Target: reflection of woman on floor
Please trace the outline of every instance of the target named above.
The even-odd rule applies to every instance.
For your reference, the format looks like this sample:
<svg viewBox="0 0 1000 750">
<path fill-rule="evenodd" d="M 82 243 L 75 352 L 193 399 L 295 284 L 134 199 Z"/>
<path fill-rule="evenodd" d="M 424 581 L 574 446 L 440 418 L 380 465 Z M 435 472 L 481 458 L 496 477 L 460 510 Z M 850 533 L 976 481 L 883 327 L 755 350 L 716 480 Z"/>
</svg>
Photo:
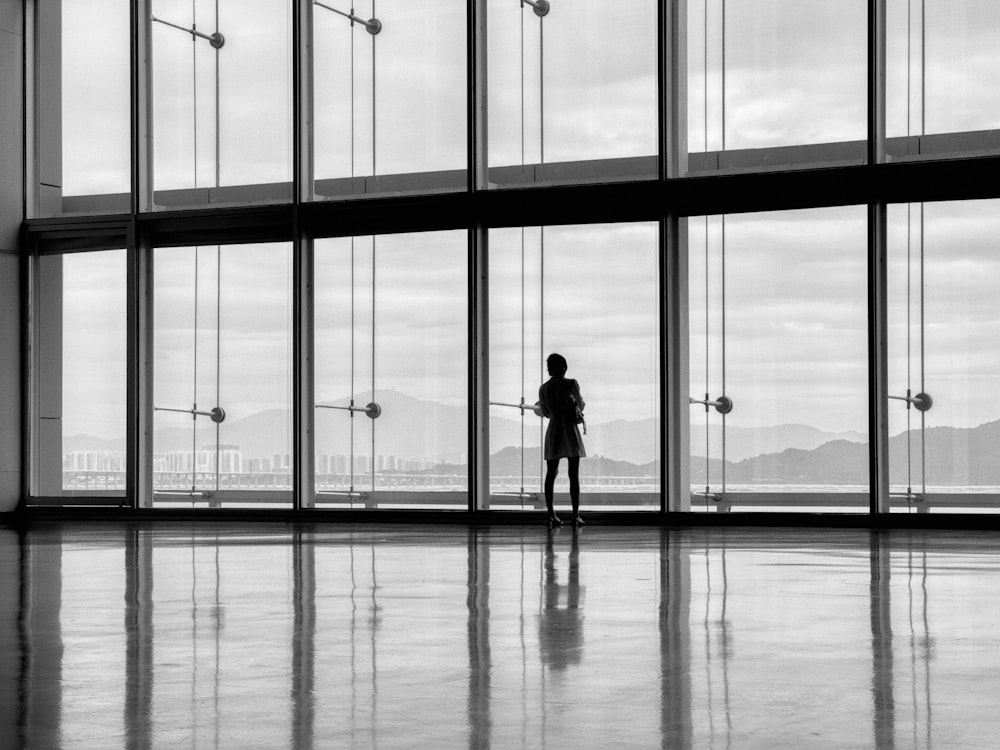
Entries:
<svg viewBox="0 0 1000 750">
<path fill-rule="evenodd" d="M 547 359 L 547 368 L 551 377 L 539 388 L 538 414 L 549 419 L 544 439 L 544 456 L 547 467 L 544 486 L 549 525 L 558 525 L 562 523 L 555 512 L 553 502 L 554 485 L 558 470 L 559 459 L 567 458 L 571 500 L 575 525 L 584 525 L 579 513 L 580 488 L 579 483 L 579 460 L 586 455 L 578 424 L 583 421 L 583 411 L 585 404 L 581 396 L 578 381 L 564 377 L 569 365 L 561 354 L 552 353 Z"/>
<path fill-rule="evenodd" d="M 583 631 L 583 609 L 584 587 L 580 585 L 580 558 L 578 532 L 574 529 L 569 557 L 568 578 L 567 585 L 560 585 L 553 537 L 557 532 L 549 532 L 545 550 L 544 563 L 545 572 L 544 585 L 544 601 L 539 620 L 539 645 L 543 663 L 557 671 L 564 671 L 567 667 L 581 663 L 584 642 Z"/>
</svg>

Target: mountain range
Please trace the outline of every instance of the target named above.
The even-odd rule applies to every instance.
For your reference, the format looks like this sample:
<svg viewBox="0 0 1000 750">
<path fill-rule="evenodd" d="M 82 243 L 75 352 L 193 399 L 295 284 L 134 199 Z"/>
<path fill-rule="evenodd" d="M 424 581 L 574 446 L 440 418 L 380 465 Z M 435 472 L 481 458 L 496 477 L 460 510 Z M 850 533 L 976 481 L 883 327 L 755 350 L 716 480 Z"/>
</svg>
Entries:
<svg viewBox="0 0 1000 750">
<path fill-rule="evenodd" d="M 753 428 L 728 427 L 726 434 L 726 480 L 733 484 L 866 484 L 868 480 L 868 447 L 864 434 L 825 432 L 805 425 L 793 424 Z M 377 392 L 382 414 L 374 422 L 362 413 L 355 414 L 355 444 L 370 445 L 372 426 L 375 430 L 375 453 L 403 458 L 429 458 L 455 465 L 465 464 L 467 409 L 416 399 L 395 390 Z M 929 483 L 951 485 L 1000 485 L 1000 420 L 971 428 L 937 427 L 926 430 L 927 479 Z M 584 475 L 654 476 L 658 474 L 656 421 L 651 419 L 634 421 L 620 420 L 589 426 L 585 442 L 589 458 L 582 468 Z M 268 410 L 233 419 L 232 413 L 220 427 L 220 443 L 238 445 L 246 457 L 269 457 L 290 452 L 291 434 L 290 412 L 283 410 Z M 490 438 L 494 472 L 520 471 L 521 422 L 497 413 L 503 407 L 492 407 Z M 322 454 L 350 454 L 351 434 L 345 427 L 352 418 L 347 411 L 318 409 L 316 416 L 317 447 Z M 908 441 L 912 447 L 911 476 L 920 477 L 920 433 L 894 435 L 889 442 L 891 482 L 906 482 Z M 192 442 L 190 427 L 164 427 L 153 434 L 156 453 L 190 450 Z M 65 436 L 63 451 L 124 451 L 124 438 L 108 440 L 85 435 Z M 526 472 L 540 472 L 539 441 L 542 433 L 534 416 L 524 420 Z M 692 482 L 705 482 L 704 433 L 700 425 L 692 425 Z M 204 420 L 198 446 L 215 438 L 208 421 Z M 717 453 L 721 435 L 719 426 L 707 436 L 713 453 Z M 721 462 L 713 457 L 707 467 L 713 478 L 720 476 Z M 357 395 L 354 402 L 362 406 L 372 399 L 370 392 Z M 350 400 L 341 398 L 330 405 L 346 406 Z"/>
</svg>

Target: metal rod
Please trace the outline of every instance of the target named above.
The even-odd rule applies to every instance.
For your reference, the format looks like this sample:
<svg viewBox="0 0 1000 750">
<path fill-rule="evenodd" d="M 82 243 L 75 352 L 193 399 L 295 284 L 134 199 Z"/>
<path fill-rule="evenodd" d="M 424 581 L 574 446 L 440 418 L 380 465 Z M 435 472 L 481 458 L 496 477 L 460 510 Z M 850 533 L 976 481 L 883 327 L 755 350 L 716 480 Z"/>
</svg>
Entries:
<svg viewBox="0 0 1000 750">
<path fill-rule="evenodd" d="M 715 408 L 721 414 L 725 415 L 732 411 L 733 407 L 733 402 L 728 396 L 721 396 L 714 400 L 707 399 L 701 399 L 689 398 L 689 404 L 700 404 L 705 405 L 707 411 L 710 406 Z"/>
<path fill-rule="evenodd" d="M 541 18 L 547 15 L 550 10 L 550 4 L 548 0 L 521 0 L 521 6 L 528 5 L 532 7 L 535 15 Z"/>
<path fill-rule="evenodd" d="M 209 35 L 199 31 L 195 27 L 189 28 L 152 16 L 150 20 L 183 31 L 190 34 L 194 37 L 199 37 L 207 40 L 214 49 L 221 49 L 225 43 L 225 39 L 224 35 L 217 31 Z"/>
<path fill-rule="evenodd" d="M 212 421 L 218 424 L 224 421 L 226 417 L 225 411 L 220 407 L 215 407 L 209 411 L 199 410 L 195 408 L 185 409 L 162 407 L 157 407 L 153 406 L 153 411 L 165 411 L 192 414 L 193 418 L 199 415 L 211 417 Z"/>
<path fill-rule="evenodd" d="M 490 405 L 510 407 L 519 409 L 523 412 L 525 410 L 530 410 L 536 413 L 538 413 L 536 405 L 528 404 L 523 402 L 518 404 L 516 403 L 512 403 L 489 401 Z"/>
<path fill-rule="evenodd" d="M 933 399 L 929 394 L 923 393 L 919 393 L 912 397 L 908 389 L 906 396 L 900 396 L 888 395 L 887 398 L 892 399 L 906 401 L 908 405 L 907 408 L 911 405 L 919 411 L 924 412 L 929 410 L 933 405 Z"/>
<path fill-rule="evenodd" d="M 345 12 L 333 7 L 326 5 L 318 0 L 314 0 L 314 4 L 342 16 L 350 19 L 352 23 L 356 22 L 364 26 L 370 35 L 376 35 L 381 31 L 382 25 L 379 19 L 373 18 L 366 20 L 354 14 L 352 7 L 351 12 Z"/>
<path fill-rule="evenodd" d="M 316 408 L 321 408 L 341 410 L 345 410 L 351 412 L 353 417 L 353 412 L 364 412 L 370 418 L 374 420 L 379 417 L 381 413 L 381 409 L 380 405 L 374 402 L 370 402 L 365 407 L 347 406 L 316 404 Z"/>
</svg>

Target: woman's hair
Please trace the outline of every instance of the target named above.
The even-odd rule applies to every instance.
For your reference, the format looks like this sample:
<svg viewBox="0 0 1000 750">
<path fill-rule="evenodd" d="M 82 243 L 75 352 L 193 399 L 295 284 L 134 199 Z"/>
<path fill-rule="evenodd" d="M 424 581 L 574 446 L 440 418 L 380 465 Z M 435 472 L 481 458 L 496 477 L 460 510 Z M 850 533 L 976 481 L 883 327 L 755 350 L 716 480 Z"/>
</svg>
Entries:
<svg viewBox="0 0 1000 750">
<path fill-rule="evenodd" d="M 555 369 L 562 370 L 564 373 L 568 368 L 568 364 L 566 359 L 561 354 L 555 353 L 551 353 L 547 358 L 546 362 L 550 369 Z"/>
</svg>

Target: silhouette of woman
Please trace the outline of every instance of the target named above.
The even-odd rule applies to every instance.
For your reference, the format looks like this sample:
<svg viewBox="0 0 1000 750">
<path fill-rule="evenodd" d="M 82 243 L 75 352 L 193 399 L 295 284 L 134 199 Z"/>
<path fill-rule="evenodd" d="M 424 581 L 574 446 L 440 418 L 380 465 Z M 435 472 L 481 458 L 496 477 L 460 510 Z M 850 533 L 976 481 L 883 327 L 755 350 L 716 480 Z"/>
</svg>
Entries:
<svg viewBox="0 0 1000 750">
<path fill-rule="evenodd" d="M 544 456 L 547 468 L 544 483 L 545 498 L 549 525 L 561 525 L 561 521 L 555 512 L 553 502 L 554 483 L 558 472 L 559 459 L 567 458 L 571 500 L 575 526 L 580 526 L 584 523 L 579 514 L 580 487 L 579 482 L 579 460 L 586 455 L 578 424 L 581 420 L 585 404 L 581 396 L 578 381 L 564 377 L 569 365 L 561 354 L 551 353 L 546 360 L 548 372 L 551 377 L 539 388 L 538 414 L 549 419 L 544 439 Z"/>
</svg>

